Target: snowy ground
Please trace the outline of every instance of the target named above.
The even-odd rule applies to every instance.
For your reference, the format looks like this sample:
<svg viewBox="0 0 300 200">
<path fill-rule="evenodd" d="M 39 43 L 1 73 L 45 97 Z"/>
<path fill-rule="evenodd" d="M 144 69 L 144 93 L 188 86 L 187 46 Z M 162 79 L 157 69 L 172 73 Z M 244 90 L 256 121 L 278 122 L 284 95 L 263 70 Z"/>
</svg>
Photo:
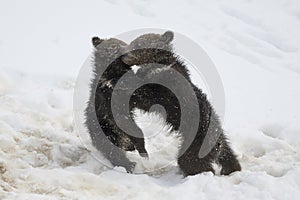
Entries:
<svg viewBox="0 0 300 200">
<path fill-rule="evenodd" d="M 0 1 L 0 175 L 0 199 L 243 199 L 300 199 L 300 116 L 299 112 L 300 92 L 300 4 L 299 0 L 227 1 L 204 1 L 188 0 L 184 1 L 134 0 L 47 1 Z M 123 169 L 112 170 L 101 164 L 92 156 L 96 151 L 83 145 L 74 126 L 72 100 L 76 77 L 81 65 L 92 50 L 90 42 L 91 36 L 96 35 L 107 37 L 126 31 L 146 27 L 170 29 L 187 35 L 203 47 L 216 65 L 224 85 L 226 97 L 226 117 L 224 127 L 241 162 L 243 171 L 225 177 L 206 173 L 184 179 L 178 172 L 176 164 L 155 174 L 145 174 L 133 175 L 119 172 Z M 167 154 L 172 145 L 154 162 L 141 160 L 137 167 L 137 171 L 150 170 L 173 156 Z M 155 116 L 139 115 L 139 120 L 152 118 L 150 129 L 144 128 L 144 132 L 159 131 L 167 132 L 161 120 Z"/>
</svg>

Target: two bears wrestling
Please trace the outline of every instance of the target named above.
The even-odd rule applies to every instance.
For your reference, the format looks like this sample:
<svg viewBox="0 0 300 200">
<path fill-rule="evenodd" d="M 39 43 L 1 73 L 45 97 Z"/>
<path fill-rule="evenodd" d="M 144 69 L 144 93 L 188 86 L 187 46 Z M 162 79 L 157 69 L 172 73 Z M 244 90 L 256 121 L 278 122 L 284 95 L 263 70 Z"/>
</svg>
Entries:
<svg viewBox="0 0 300 200">
<path fill-rule="evenodd" d="M 128 82 L 130 82 L 130 78 L 142 80 L 163 80 L 167 79 L 173 81 L 179 91 L 183 94 L 187 89 L 182 85 L 178 84 L 178 80 L 174 74 L 174 70 L 184 77 L 195 95 L 198 108 L 199 118 L 194 135 L 191 131 L 180 132 L 183 144 L 180 148 L 177 160 L 180 169 L 184 176 L 194 175 L 200 173 L 208 171 L 215 172 L 213 168 L 213 163 L 217 163 L 221 168 L 221 175 L 227 175 L 233 172 L 241 170 L 241 166 L 229 144 L 221 126 L 219 119 L 212 106 L 203 92 L 192 83 L 189 71 L 184 62 L 174 53 L 172 43 L 174 36 L 174 32 L 168 31 L 162 34 L 157 34 L 151 33 L 142 35 L 133 40 L 129 45 L 122 41 L 115 38 L 105 39 L 101 39 L 97 37 L 92 38 L 92 42 L 94 47 L 93 60 L 93 77 L 90 87 L 90 96 L 87 107 L 85 111 L 86 119 L 85 123 L 88 129 L 93 145 L 110 161 L 113 166 L 121 166 L 125 168 L 127 172 L 132 173 L 136 163 L 129 160 L 126 156 L 125 151 L 132 151 L 137 150 L 140 156 L 148 158 L 148 154 L 145 148 L 145 142 L 142 131 L 137 125 L 133 123 L 133 117 L 132 111 L 135 107 L 149 112 L 151 107 L 158 104 L 164 107 L 166 115 L 166 122 L 172 125 L 172 130 L 180 130 L 181 126 L 189 127 L 189 124 L 182 124 L 182 109 L 191 109 L 187 106 L 191 100 L 187 99 L 180 103 L 177 96 L 168 88 L 163 85 L 149 81 L 140 87 L 136 88 L 118 83 L 122 76 L 126 75 Z M 114 103 L 113 97 L 114 93 L 118 94 L 118 91 L 124 94 L 131 89 L 133 91 L 130 95 L 130 99 L 128 105 Z M 209 138 L 208 141 L 210 147 L 204 156 L 200 156 L 200 150 L 202 145 L 207 146 L 205 138 Z M 188 110 L 189 116 L 184 117 L 192 118 L 196 110 Z M 128 106 L 129 112 L 124 112 L 124 106 Z M 132 70 L 134 66 L 140 67 L 137 71 Z M 117 126 L 122 123 L 124 127 Z M 126 130 L 126 124 L 129 124 Z"/>
</svg>

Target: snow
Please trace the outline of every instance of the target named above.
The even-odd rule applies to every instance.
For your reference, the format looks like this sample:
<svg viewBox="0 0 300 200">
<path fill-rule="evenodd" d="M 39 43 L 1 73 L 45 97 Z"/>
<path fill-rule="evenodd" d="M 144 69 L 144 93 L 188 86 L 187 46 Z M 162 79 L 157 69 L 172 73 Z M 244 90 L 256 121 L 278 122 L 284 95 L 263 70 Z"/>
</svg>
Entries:
<svg viewBox="0 0 300 200">
<path fill-rule="evenodd" d="M 147 0 L 114 0 L 60 1 L 16 0 L 1 2 L 0 33 L 0 199 L 248 199 L 300 199 L 300 116 L 299 112 L 300 92 L 300 4 L 299 0 L 230 1 L 214 0 L 210 1 L 178 0 L 171 1 Z M 174 146 L 180 143 L 175 133 L 168 133 L 169 126 L 165 124 L 160 116 L 144 113 L 137 110 L 137 120 L 143 128 L 144 133 L 152 136 L 145 142 L 150 151 L 150 160 L 139 158 L 132 152 L 128 156 L 139 161 L 134 174 L 123 173 L 124 169 L 119 167 L 112 170 L 98 161 L 101 155 L 81 137 L 88 133 L 79 133 L 74 124 L 73 109 L 73 96 L 76 78 L 82 64 L 92 51 L 91 37 L 95 35 L 102 37 L 110 37 L 123 32 L 144 27 L 165 28 L 187 35 L 202 46 L 215 64 L 222 79 L 226 97 L 226 109 L 224 127 L 242 165 L 242 172 L 237 172 L 229 176 L 223 176 L 206 173 L 184 178 L 179 173 L 175 162 L 156 172 L 152 170 L 166 165 L 177 155 Z"/>
</svg>

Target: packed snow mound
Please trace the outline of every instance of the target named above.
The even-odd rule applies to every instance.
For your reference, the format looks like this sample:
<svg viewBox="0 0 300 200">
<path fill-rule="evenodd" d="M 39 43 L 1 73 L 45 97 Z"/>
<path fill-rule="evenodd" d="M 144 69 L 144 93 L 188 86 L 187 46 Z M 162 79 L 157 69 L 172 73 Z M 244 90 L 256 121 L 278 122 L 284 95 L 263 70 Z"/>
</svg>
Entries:
<svg viewBox="0 0 300 200">
<path fill-rule="evenodd" d="M 177 147 L 181 143 L 176 132 L 169 132 L 169 125 L 165 124 L 161 116 L 136 110 L 136 120 L 146 136 L 146 147 L 149 151 L 150 160 L 141 159 L 136 152 L 128 153 L 129 158 L 137 162 L 136 173 L 147 173 L 138 175 L 126 174 L 123 168 L 110 169 L 109 163 L 98 162 L 102 155 L 91 146 L 82 142 L 80 135 L 74 127 L 72 104 L 74 80 L 63 77 L 57 78 L 32 76 L 14 71 L 7 71 L 3 80 L 11 83 L 12 87 L 0 94 L 0 185 L 1 197 L 9 199 L 77 199 L 105 198 L 112 199 L 133 199 L 137 198 L 148 199 L 180 199 L 184 198 L 193 199 L 200 197 L 210 199 L 241 197 L 254 198 L 279 198 L 292 199 L 299 195 L 300 159 L 300 147 L 298 137 L 299 127 L 285 127 L 278 124 L 266 124 L 259 129 L 247 128 L 243 129 L 235 128 L 230 132 L 229 136 L 241 162 L 244 171 L 235 173 L 229 176 L 222 176 L 205 173 L 196 176 L 184 178 L 178 171 L 175 160 Z"/>
</svg>

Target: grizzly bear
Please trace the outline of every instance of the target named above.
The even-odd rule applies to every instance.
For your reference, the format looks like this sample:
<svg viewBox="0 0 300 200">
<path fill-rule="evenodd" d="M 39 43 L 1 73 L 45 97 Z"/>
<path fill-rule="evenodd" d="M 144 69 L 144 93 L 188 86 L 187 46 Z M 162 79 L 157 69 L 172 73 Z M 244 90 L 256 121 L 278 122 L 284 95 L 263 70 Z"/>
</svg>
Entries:
<svg viewBox="0 0 300 200">
<path fill-rule="evenodd" d="M 184 62 L 173 51 L 172 43 L 174 36 L 173 32 L 168 31 L 163 34 L 145 34 L 132 41 L 129 45 L 117 39 L 102 40 L 97 37 L 93 38 L 94 52 L 94 78 L 91 85 L 91 93 L 86 112 L 86 123 L 93 143 L 114 166 L 123 166 L 129 173 L 134 169 L 135 163 L 128 160 L 124 152 L 137 150 L 141 156 L 148 157 L 142 132 L 137 125 L 132 125 L 129 120 L 133 119 L 132 113 L 125 112 L 121 105 L 115 104 L 117 108 L 113 109 L 120 112 L 117 121 L 112 114 L 112 98 L 114 93 L 125 94 L 130 91 L 129 111 L 138 108 L 149 112 L 154 105 L 160 105 L 164 107 L 166 114 L 166 122 L 172 125 L 172 129 L 180 132 L 183 141 L 178 156 L 178 165 L 185 176 L 194 175 L 208 170 L 214 173 L 213 162 L 221 165 L 221 175 L 227 175 L 235 171 L 240 171 L 241 167 L 233 151 L 230 147 L 220 123 L 219 119 L 206 95 L 192 83 L 189 71 Z M 197 112 L 199 116 L 195 133 L 191 133 L 194 127 L 190 127 L 189 120 L 181 120 L 195 117 Z M 198 109 L 194 110 L 192 98 L 185 98 L 188 94 L 187 90 L 194 93 Z M 120 128 L 117 124 L 131 124 L 128 132 Z M 118 82 L 125 74 L 128 81 L 120 84 Z M 160 83 L 171 83 L 173 90 Z M 136 89 L 134 83 L 146 83 Z M 202 156 L 201 147 L 209 151 Z M 132 69 L 133 65 L 140 68 L 134 73 Z M 180 80 L 183 76 L 187 84 L 185 84 Z"/>
</svg>

